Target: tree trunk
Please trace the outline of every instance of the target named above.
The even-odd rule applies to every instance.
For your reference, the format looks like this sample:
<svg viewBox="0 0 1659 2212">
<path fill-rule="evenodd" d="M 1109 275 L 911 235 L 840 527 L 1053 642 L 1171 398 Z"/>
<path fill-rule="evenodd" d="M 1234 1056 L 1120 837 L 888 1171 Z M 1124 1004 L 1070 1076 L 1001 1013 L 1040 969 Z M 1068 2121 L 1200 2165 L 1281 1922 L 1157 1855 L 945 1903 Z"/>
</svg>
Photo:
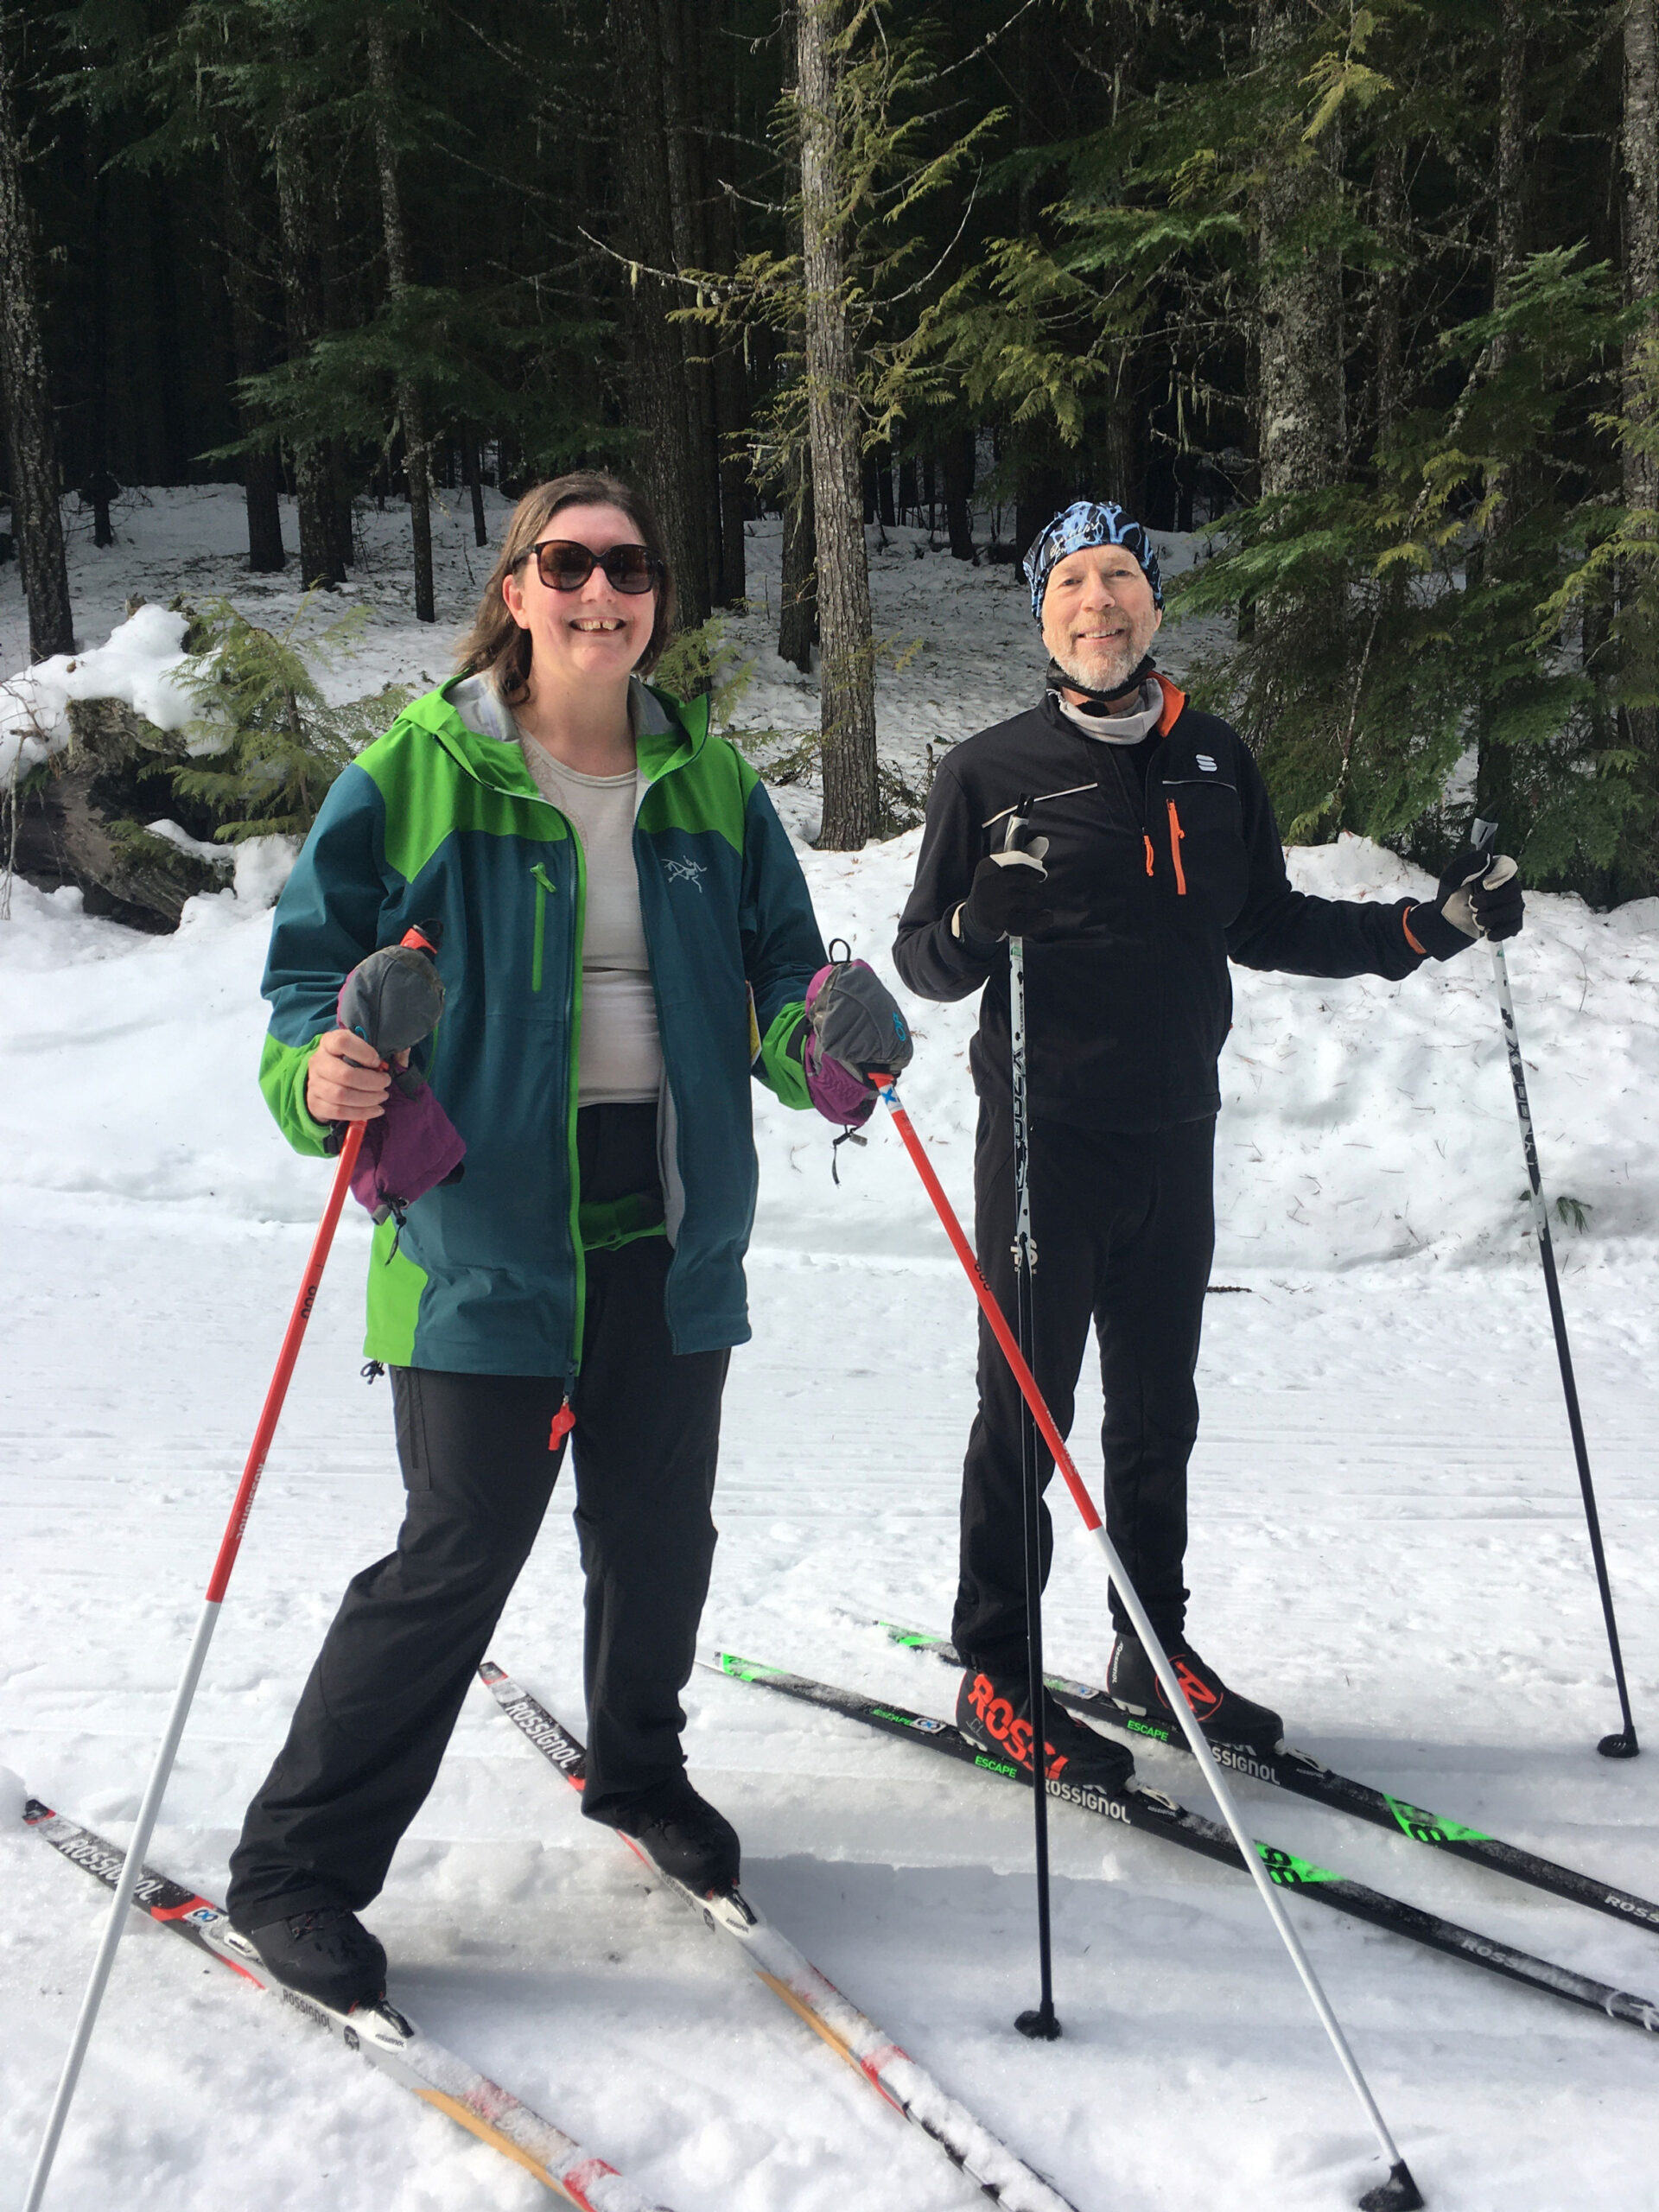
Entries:
<svg viewBox="0 0 1659 2212">
<path fill-rule="evenodd" d="M 296 99 L 288 100 L 273 145 L 277 188 L 282 272 L 289 363 L 298 363 L 320 336 L 322 324 L 321 280 L 312 184 L 312 134 Z M 338 556 L 334 513 L 334 467 L 327 442 L 313 440 L 296 446 L 294 455 L 302 588 L 345 581 L 345 569 Z"/>
<path fill-rule="evenodd" d="M 93 507 L 95 547 L 105 550 L 114 543 L 111 505 L 112 481 L 108 464 L 109 445 L 109 194 L 107 173 L 101 156 L 104 135 L 95 120 L 87 126 L 86 151 L 91 179 L 91 266 L 92 323 L 88 439 L 90 463 L 86 490 Z"/>
<path fill-rule="evenodd" d="M 873 632 L 862 513 L 860 417 L 852 346 L 846 310 L 840 170 L 843 127 L 841 93 L 845 54 L 838 42 L 848 19 L 848 0 L 798 0 L 797 105 L 800 135 L 805 330 L 821 646 L 820 665 L 823 810 L 819 844 L 829 850 L 857 850 L 876 832 L 878 804 Z"/>
<path fill-rule="evenodd" d="M 664 111 L 667 119 L 674 266 L 708 269 L 711 257 L 704 185 L 705 161 L 701 130 L 710 111 L 706 80 L 710 64 L 704 32 L 705 0 L 658 0 L 662 29 Z M 681 347 L 689 442 L 694 474 L 693 500 L 702 547 L 702 593 L 710 607 L 722 595 L 719 434 L 709 333 L 696 324 L 676 324 Z"/>
<path fill-rule="evenodd" d="M 463 434 L 461 448 L 463 480 L 469 490 L 476 546 L 482 548 L 488 543 L 487 525 L 481 483 L 481 459 L 480 443 L 475 435 L 469 429 Z"/>
<path fill-rule="evenodd" d="M 810 453 L 798 451 L 787 472 L 783 490 L 783 539 L 778 652 L 780 657 L 810 677 L 817 623 L 815 534 Z"/>
<path fill-rule="evenodd" d="M 1334 188 L 1324 154 L 1305 147 L 1294 131 L 1268 155 L 1257 203 L 1259 269 L 1257 429 L 1261 495 L 1273 497 L 1326 488 L 1338 480 L 1342 467 L 1343 397 L 1340 265 L 1335 245 L 1309 245 L 1304 234 Z M 1271 64 L 1295 42 L 1309 14 L 1306 0 L 1258 0 L 1256 27 L 1257 58 Z"/>
<path fill-rule="evenodd" d="M 235 114 L 222 110 L 219 124 L 226 212 L 225 270 L 232 314 L 232 352 L 238 379 L 255 374 L 267 365 L 270 350 L 263 336 L 259 300 L 264 257 L 260 228 L 252 213 L 253 171 L 252 149 Z M 280 454 L 274 449 L 246 452 L 242 458 L 249 545 L 249 569 L 253 574 L 280 573 L 285 566 L 280 501 L 282 471 Z M 238 421 L 245 437 L 259 427 L 259 411 L 238 402 Z"/>
<path fill-rule="evenodd" d="M 969 429 L 949 434 L 942 455 L 944 490 L 950 553 L 953 558 L 971 561 L 975 556 L 971 504 L 976 459 L 976 431 Z"/>
<path fill-rule="evenodd" d="M 1624 279 L 1627 302 L 1659 291 L 1659 0 L 1629 0 L 1624 32 L 1624 79 L 1622 146 L 1624 176 Z M 1622 399 L 1626 423 L 1638 431 L 1649 423 L 1652 381 L 1659 365 L 1659 317 L 1650 309 L 1643 324 L 1626 339 L 1624 350 Z M 1659 461 L 1626 444 L 1623 456 L 1623 496 L 1626 507 L 1647 513 L 1650 535 L 1659 530 L 1652 518 L 1659 506 Z M 1659 762 L 1659 710 L 1649 705 L 1625 709 L 1630 735 L 1652 766 Z M 1622 582 L 1621 599 L 1632 596 L 1635 579 Z"/>
<path fill-rule="evenodd" d="M 634 472 L 658 515 L 675 573 L 680 627 L 697 628 L 710 613 L 706 550 L 686 402 L 686 378 L 679 330 L 666 317 L 681 302 L 677 289 L 654 272 L 676 267 L 660 8 L 674 0 L 612 0 L 611 20 L 617 51 L 637 59 L 616 80 L 624 105 L 617 118 L 627 157 L 619 162 L 620 190 L 619 250 L 632 260 L 622 302 L 629 426 L 640 435 Z"/>
<path fill-rule="evenodd" d="M 0 382 L 3 387 L 10 469 L 14 531 L 29 613 L 31 662 L 75 650 L 58 480 L 55 428 L 35 290 L 35 264 L 32 217 L 22 191 L 23 145 L 16 102 L 16 27 L 0 14 Z"/>
<path fill-rule="evenodd" d="M 370 82 L 374 96 L 372 130 L 380 198 L 389 291 L 394 302 L 402 299 L 410 288 L 410 265 L 390 116 L 393 93 L 393 68 L 390 32 L 385 15 L 376 9 L 367 16 L 367 34 Z M 412 378 L 400 378 L 396 397 L 404 429 L 413 548 L 415 611 L 419 622 L 435 621 L 430 512 L 429 460 L 421 396 Z"/>
<path fill-rule="evenodd" d="M 1526 169 L 1524 94 L 1525 16 L 1522 0 L 1502 0 L 1499 32 L 1499 89 L 1497 126 L 1492 305 L 1502 306 L 1523 257 L 1523 195 Z M 1491 741 L 1484 721 L 1478 735 L 1477 813 L 1503 826 L 1512 820 L 1516 790 L 1514 747 Z M 1489 490 L 1495 493 L 1484 540 L 1468 567 L 1468 582 L 1471 588 L 1478 578 L 1495 582 L 1502 574 L 1516 513 L 1517 488 L 1512 470 L 1504 467 L 1489 479 Z M 1516 340 L 1503 335 L 1492 344 L 1492 369 L 1500 372 L 1513 356 Z M 1517 823 L 1511 832 L 1516 851 L 1523 832 Z"/>
</svg>

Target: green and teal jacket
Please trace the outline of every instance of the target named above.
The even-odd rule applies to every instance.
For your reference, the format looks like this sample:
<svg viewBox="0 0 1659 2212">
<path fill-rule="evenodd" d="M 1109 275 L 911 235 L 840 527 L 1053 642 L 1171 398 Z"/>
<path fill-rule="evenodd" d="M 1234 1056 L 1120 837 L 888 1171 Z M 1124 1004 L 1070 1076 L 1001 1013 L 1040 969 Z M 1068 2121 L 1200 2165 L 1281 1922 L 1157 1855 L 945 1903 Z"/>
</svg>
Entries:
<svg viewBox="0 0 1659 2212">
<path fill-rule="evenodd" d="M 277 906 L 263 990 L 273 1008 L 260 1083 L 278 1123 L 298 1151 L 323 1154 L 329 1133 L 304 1106 L 305 1072 L 350 968 L 418 921 L 439 920 L 446 1008 L 434 1039 L 416 1058 L 467 1147 L 463 1179 L 430 1192 L 375 1233 L 369 1275 L 366 1353 L 388 1363 L 478 1372 L 571 1376 L 579 1363 L 586 1284 L 575 1141 L 585 873 L 582 848 L 564 815 L 539 794 L 517 744 L 470 728 L 453 703 L 454 681 L 414 701 L 332 786 Z M 633 846 L 664 1065 L 658 1135 L 671 1245 L 664 1313 L 677 1353 L 727 1348 L 749 1337 L 743 1268 L 758 1185 L 749 1095 L 752 1073 L 793 1108 L 810 1105 L 801 1065 L 805 987 L 826 957 L 800 868 L 762 783 L 734 747 L 708 733 L 707 705 L 635 687 L 639 790 Z"/>
</svg>

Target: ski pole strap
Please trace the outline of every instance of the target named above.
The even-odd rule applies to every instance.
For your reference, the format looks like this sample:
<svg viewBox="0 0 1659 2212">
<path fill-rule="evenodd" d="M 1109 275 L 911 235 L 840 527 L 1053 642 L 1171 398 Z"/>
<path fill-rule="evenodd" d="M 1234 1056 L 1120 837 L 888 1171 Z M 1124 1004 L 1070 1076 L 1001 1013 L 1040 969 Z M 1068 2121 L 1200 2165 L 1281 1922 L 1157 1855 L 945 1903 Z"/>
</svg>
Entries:
<svg viewBox="0 0 1659 2212">
<path fill-rule="evenodd" d="M 632 1193 L 609 1201 L 583 1201 L 579 1207 L 578 1228 L 582 1244 L 585 1252 L 616 1250 L 643 1237 L 665 1235 L 664 1203 L 661 1192 Z"/>
</svg>

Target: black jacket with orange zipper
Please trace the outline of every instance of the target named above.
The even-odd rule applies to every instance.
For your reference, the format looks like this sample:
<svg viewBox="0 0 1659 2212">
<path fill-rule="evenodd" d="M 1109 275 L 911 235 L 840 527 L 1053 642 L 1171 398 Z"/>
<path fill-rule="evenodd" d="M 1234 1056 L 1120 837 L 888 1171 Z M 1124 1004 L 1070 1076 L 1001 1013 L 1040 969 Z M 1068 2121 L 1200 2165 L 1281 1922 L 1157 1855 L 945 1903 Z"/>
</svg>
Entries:
<svg viewBox="0 0 1659 2212">
<path fill-rule="evenodd" d="M 1248 966 L 1332 978 L 1367 973 L 1402 979 L 1422 963 L 1423 944 L 1408 929 L 1414 902 L 1332 901 L 1292 889 L 1269 798 L 1245 742 L 1223 721 L 1190 708 L 1178 688 L 1160 675 L 1165 711 L 1143 751 L 1088 738 L 1059 712 L 1055 698 L 960 743 L 940 763 L 930 798 L 916 876 L 893 950 L 900 977 L 918 995 L 950 1002 L 986 988 L 969 1060 L 980 1096 L 1007 1111 L 1010 1079 L 1007 945 L 965 938 L 951 926 L 981 859 L 1001 843 L 1005 811 L 1030 796 L 1032 830 L 1045 836 L 1052 929 L 1027 942 L 1027 1056 L 1032 1111 L 1070 1124 L 1135 1132 L 1201 1118 L 1218 1110 L 1217 1063 L 1232 1017 L 1229 957 Z M 1414 925 L 1438 953 L 1452 930 L 1433 909 Z"/>
</svg>

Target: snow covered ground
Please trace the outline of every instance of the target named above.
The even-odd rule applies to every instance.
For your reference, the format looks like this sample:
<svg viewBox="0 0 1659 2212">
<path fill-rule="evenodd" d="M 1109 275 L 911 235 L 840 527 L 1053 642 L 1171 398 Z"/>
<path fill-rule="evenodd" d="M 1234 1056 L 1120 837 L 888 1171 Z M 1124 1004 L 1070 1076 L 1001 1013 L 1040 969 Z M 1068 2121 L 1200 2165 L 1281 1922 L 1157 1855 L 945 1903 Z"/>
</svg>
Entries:
<svg viewBox="0 0 1659 2212">
<path fill-rule="evenodd" d="M 1395 985 L 1240 975 L 1220 1146 L 1221 1242 L 1205 1348 L 1190 1575 L 1199 1644 L 1292 1717 L 1292 1739 L 1395 1793 L 1651 1896 L 1659 1889 L 1659 1751 L 1612 1766 L 1592 1747 L 1616 1719 L 1484 953 Z M 0 938 L 0 1759 L 68 1815 L 123 1838 L 135 1809 L 321 1198 L 325 1171 L 285 1152 L 253 1088 L 264 922 L 257 861 L 242 890 L 194 901 L 176 937 L 139 938 L 17 884 Z M 747 1888 L 824 1970 L 1085 2212 L 1338 2212 L 1377 2175 L 1369 2138 L 1253 1894 L 1239 1878 L 1057 1807 L 1052 1823 L 1060 2044 L 1027 2045 L 1009 2023 L 1036 1995 L 1025 1795 L 702 1674 L 687 1693 L 692 1771 L 741 1829 Z M 418 2019 L 679 2212 L 965 2212 L 978 2194 L 849 2073 L 575 1804 L 480 1689 L 372 1920 L 393 1953 L 393 1993 Z M 948 1713 L 953 1678 L 859 1624 L 867 1612 L 944 1624 L 953 1588 L 956 1480 L 971 1406 L 972 1306 L 894 1135 L 879 1126 L 831 1184 L 827 1134 L 761 1099 L 753 1344 L 736 1357 L 728 1396 L 709 1634 L 735 1649 Z M 59 2164 L 51 2205 L 433 2212 L 545 2202 L 529 2177 L 139 1923 L 129 1934 Z M 1587 1211 L 1557 1236 L 1638 1722 L 1659 1700 L 1656 1292 L 1659 1287 L 1659 901 L 1598 918 L 1572 899 L 1538 899 L 1511 962 L 1548 1182 Z M 1446 2212 L 1648 2211 L 1659 2160 L 1655 2046 L 1633 2031 L 1293 1903 L 1305 1938 L 1426 2195 Z M 390 1543 L 400 1503 L 385 1387 L 364 1388 L 356 1344 L 366 1228 L 349 1222 L 325 1287 L 151 1858 L 211 1893 L 346 1576 Z M 102 1918 L 102 1891 L 22 1830 L 0 1836 L 0 2204 L 22 2190 Z M 1625 1988 L 1659 1994 L 1655 1940 L 1271 1791 L 1240 1785 L 1257 1834 Z M 931 639 L 938 671 L 887 679 L 893 747 L 963 734 L 1028 690 L 1034 640 L 1007 574 L 910 556 L 875 570 L 879 627 Z M 221 494 L 158 494 L 126 565 L 78 548 L 75 588 L 98 645 L 130 594 L 233 588 L 234 509 Z M 579 1727 L 580 1582 L 562 1499 L 500 1627 L 496 1656 Z M 963 1061 L 971 1011 L 915 1006 L 919 1056 L 906 1097 L 959 1203 L 967 1198 L 972 1116 Z M 804 855 L 822 922 L 882 966 L 917 839 L 849 856 Z M 1054 1664 L 1098 1677 L 1109 1646 L 1098 1561 L 1064 1519 L 1047 1618 Z M 1385 897 L 1417 880 L 1389 855 L 1351 840 L 1294 861 L 1304 888 Z M 442 665 L 431 632 L 378 615 L 353 692 Z M 1203 1806 L 1190 1765 L 1147 1750 L 1141 1774 Z M 793 688 L 771 678 L 741 717 L 781 725 Z M 447 550 L 448 613 L 461 611 L 469 550 Z M 1087 1472 L 1099 1398 L 1084 1393 L 1074 1439 Z M 16 584 L 7 583 L 0 643 L 18 666 Z"/>
</svg>

